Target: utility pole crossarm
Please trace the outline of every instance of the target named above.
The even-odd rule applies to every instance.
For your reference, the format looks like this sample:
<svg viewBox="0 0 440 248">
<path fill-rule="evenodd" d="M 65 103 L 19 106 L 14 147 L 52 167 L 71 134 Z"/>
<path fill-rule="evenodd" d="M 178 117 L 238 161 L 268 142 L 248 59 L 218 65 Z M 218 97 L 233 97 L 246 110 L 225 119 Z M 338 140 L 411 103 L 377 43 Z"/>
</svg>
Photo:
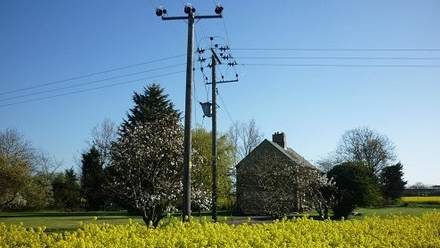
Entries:
<svg viewBox="0 0 440 248">
<path fill-rule="evenodd" d="M 224 80 L 216 82 L 217 84 L 226 83 L 238 82 L 240 80 L 236 79 L 234 80 Z M 208 82 L 205 84 L 209 85 L 213 83 L 212 82 Z"/>
<path fill-rule="evenodd" d="M 220 15 L 208 15 L 194 16 L 194 19 L 207 19 L 222 18 L 222 17 L 221 13 Z M 162 16 L 162 20 L 183 20 L 188 19 L 188 16 L 178 16 L 174 17 Z"/>
</svg>

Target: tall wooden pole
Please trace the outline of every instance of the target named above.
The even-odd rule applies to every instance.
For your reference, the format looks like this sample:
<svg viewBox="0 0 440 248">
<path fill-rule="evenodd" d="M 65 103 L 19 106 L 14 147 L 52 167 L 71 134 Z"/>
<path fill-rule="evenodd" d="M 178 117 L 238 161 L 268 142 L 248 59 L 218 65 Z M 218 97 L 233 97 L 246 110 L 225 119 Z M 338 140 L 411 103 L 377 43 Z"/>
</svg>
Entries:
<svg viewBox="0 0 440 248">
<path fill-rule="evenodd" d="M 217 106 L 216 95 L 217 91 L 216 86 L 216 65 L 218 59 L 213 50 L 212 59 L 212 220 L 217 223 L 217 177 L 217 148 L 217 140 L 216 136 L 217 130 Z"/>
<path fill-rule="evenodd" d="M 188 33 L 187 56 L 186 86 L 185 109 L 185 115 L 184 138 L 184 154 L 183 177 L 183 202 L 182 217 L 184 221 L 191 216 L 191 170 L 190 166 L 191 162 L 191 152 L 192 148 L 191 143 L 191 129 L 192 107 L 192 101 L 193 67 L 193 50 L 194 28 L 194 13 L 191 11 L 189 11 L 188 16 Z"/>
</svg>

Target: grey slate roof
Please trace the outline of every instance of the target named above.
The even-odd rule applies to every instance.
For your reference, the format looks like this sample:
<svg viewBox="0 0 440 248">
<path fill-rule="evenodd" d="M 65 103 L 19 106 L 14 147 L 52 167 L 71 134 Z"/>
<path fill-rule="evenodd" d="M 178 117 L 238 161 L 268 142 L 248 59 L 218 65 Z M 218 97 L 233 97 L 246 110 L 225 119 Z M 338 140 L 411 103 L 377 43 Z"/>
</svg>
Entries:
<svg viewBox="0 0 440 248">
<path fill-rule="evenodd" d="M 295 151 L 291 148 L 284 149 L 279 145 L 275 142 L 265 139 L 247 156 L 240 161 L 237 165 L 238 168 L 246 158 L 251 155 L 254 151 L 259 150 L 261 145 L 262 146 L 265 142 L 273 146 L 273 148 L 278 150 L 278 151 L 297 164 L 301 166 L 307 167 L 315 169 L 317 168 L 314 166 L 308 161 L 303 157 L 301 156 Z"/>
<path fill-rule="evenodd" d="M 301 156 L 295 151 L 291 148 L 284 149 L 275 142 L 270 141 L 266 139 L 266 140 L 288 157 L 293 161 L 298 164 L 303 166 L 313 168 L 317 168 L 314 166 L 308 161 L 303 157 Z"/>
</svg>

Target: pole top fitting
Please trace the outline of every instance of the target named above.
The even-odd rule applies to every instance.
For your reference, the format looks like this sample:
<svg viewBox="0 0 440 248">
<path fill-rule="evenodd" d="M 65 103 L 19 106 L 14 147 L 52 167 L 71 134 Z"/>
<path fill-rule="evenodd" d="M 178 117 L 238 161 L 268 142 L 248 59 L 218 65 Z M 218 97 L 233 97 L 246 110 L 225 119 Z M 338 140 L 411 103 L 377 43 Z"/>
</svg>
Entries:
<svg viewBox="0 0 440 248">
<path fill-rule="evenodd" d="M 184 12 L 187 14 L 194 13 L 196 10 L 192 5 L 188 3 L 189 4 L 186 4 L 184 8 Z"/>
</svg>

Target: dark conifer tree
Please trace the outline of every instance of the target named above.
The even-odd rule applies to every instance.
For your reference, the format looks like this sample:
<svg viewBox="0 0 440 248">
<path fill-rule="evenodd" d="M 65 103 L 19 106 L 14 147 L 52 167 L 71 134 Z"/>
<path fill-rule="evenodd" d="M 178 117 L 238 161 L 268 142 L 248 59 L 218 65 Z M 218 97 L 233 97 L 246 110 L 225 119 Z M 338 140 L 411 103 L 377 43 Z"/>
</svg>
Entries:
<svg viewBox="0 0 440 248">
<path fill-rule="evenodd" d="M 72 167 L 71 169 L 67 169 L 64 173 L 59 173 L 54 179 L 52 183 L 53 192 L 54 198 L 54 207 L 60 209 L 68 210 L 72 211 L 80 209 L 81 196 L 80 192 L 81 190 L 80 185 L 77 179 L 77 176 Z"/>
<path fill-rule="evenodd" d="M 382 171 L 380 177 L 381 185 L 383 194 L 388 204 L 389 203 L 396 199 L 400 198 L 404 190 L 405 186 L 407 182 L 403 180 L 403 166 L 400 162 L 395 165 L 385 167 Z"/>
<path fill-rule="evenodd" d="M 140 94 L 135 92 L 133 97 L 133 101 L 136 105 L 127 113 L 127 117 L 122 125 L 121 130 L 132 129 L 137 126 L 160 119 L 164 116 L 173 116 L 180 117 L 180 113 L 174 109 L 173 103 L 168 99 L 168 95 L 163 93 L 163 88 L 156 84 L 152 84 L 145 88 L 143 94 Z"/>
<path fill-rule="evenodd" d="M 82 171 L 81 178 L 81 190 L 83 197 L 85 200 L 85 207 L 87 211 L 91 211 L 102 210 L 106 197 L 103 187 L 105 177 L 104 176 L 103 165 L 101 161 L 99 152 L 97 148 L 93 146 L 89 151 L 82 154 L 82 161 L 81 167 Z"/>
</svg>

